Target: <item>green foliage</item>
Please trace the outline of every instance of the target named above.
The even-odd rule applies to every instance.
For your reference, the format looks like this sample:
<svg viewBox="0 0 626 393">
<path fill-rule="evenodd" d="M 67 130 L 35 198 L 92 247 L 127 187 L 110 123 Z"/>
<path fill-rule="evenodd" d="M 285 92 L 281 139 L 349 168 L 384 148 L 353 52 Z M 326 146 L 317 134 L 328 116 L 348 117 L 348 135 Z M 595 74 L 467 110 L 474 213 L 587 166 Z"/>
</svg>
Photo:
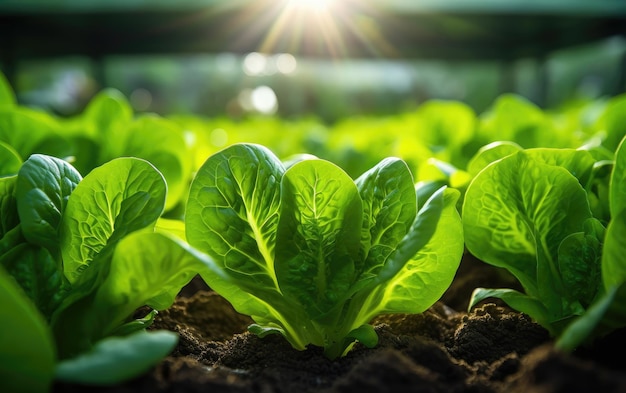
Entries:
<svg viewBox="0 0 626 393">
<path fill-rule="evenodd" d="M 476 288 L 470 301 L 470 307 L 489 297 L 499 298 L 515 309 L 528 314 L 557 338 L 556 347 L 569 351 L 615 329 L 626 325 L 626 316 L 623 305 L 626 300 L 626 266 L 624 262 L 626 223 L 624 196 L 624 174 L 626 170 L 626 154 L 621 148 L 616 152 L 614 162 L 596 161 L 588 150 L 554 149 L 539 148 L 525 150 L 513 149 L 509 155 L 495 159 L 476 174 L 466 192 L 462 211 L 466 245 L 473 255 L 490 264 L 506 269 L 518 279 L 524 289 L 524 293 L 508 289 L 494 289 Z"/>
<path fill-rule="evenodd" d="M 558 111 L 544 111 L 522 97 L 510 94 L 501 95 L 489 110 L 478 115 L 462 102 L 433 100 L 410 112 L 388 117 L 351 117 L 330 126 L 312 120 L 290 121 L 268 117 L 233 119 L 135 114 L 127 98 L 114 88 L 100 91 L 81 114 L 67 119 L 19 105 L 7 82 L 0 74 L 0 266 L 12 279 L 1 294 L 23 312 L 8 329 L 26 326 L 23 339 L 44 345 L 43 359 L 61 362 L 56 377 L 75 382 L 111 383 L 145 370 L 173 345 L 172 336 L 136 334 L 150 324 L 157 310 L 170 307 L 178 290 L 200 270 L 208 284 L 256 322 L 249 329 L 260 336 L 279 332 L 298 350 L 310 345 L 322 346 L 331 359 L 345 354 L 356 340 L 371 347 L 378 339 L 368 322 L 381 313 L 420 313 L 433 304 L 450 284 L 465 244 L 481 260 L 508 270 L 520 281 L 524 291 L 478 288 L 470 303 L 497 296 L 516 309 L 527 313 L 558 337 L 557 347 L 568 350 L 625 324 L 626 274 L 622 257 L 626 252 L 626 154 L 623 149 L 625 96 Z M 23 384 L 28 360 L 10 365 L 1 357 L 5 383 Z M 136 352 L 123 363 L 112 356 L 121 347 L 139 347 L 160 337 L 154 351 Z M 33 364 L 33 375 L 41 375 L 39 390 L 51 381 L 49 365 Z M 154 310 L 141 318 L 132 318 L 134 311 L 145 304 Z M 101 377 L 94 371 L 104 366 L 111 372 Z M 456 208 L 464 210 L 462 223 Z M 9 287 L 19 285 L 19 294 Z"/>
<path fill-rule="evenodd" d="M 610 177 L 609 192 L 609 203 L 611 218 L 606 229 L 601 257 L 601 284 L 602 294 L 589 308 L 586 313 L 581 316 L 568 327 L 556 343 L 557 347 L 566 350 L 573 350 L 582 343 L 588 343 L 596 337 L 601 336 L 619 328 L 626 326 L 626 310 L 624 306 L 626 302 L 626 264 L 623 259 L 626 252 L 626 203 L 624 197 L 626 190 L 626 146 L 624 137 L 615 152 L 615 163 Z M 581 282 L 579 286 L 584 288 L 585 283 Z"/>
<path fill-rule="evenodd" d="M 467 170 L 472 176 L 475 176 L 484 168 L 491 163 L 523 149 L 523 148 L 514 142 L 506 141 L 496 141 L 481 147 L 468 163 Z"/>
<path fill-rule="evenodd" d="M 169 212 L 181 203 L 186 196 L 193 168 L 194 157 L 190 154 L 191 150 L 182 127 L 175 122 L 155 115 L 147 115 L 135 116 L 127 99 L 116 89 L 104 89 L 91 100 L 83 113 L 73 118 L 64 119 L 45 112 L 37 111 L 18 105 L 0 105 L 0 161 L 0 175 L 11 174 L 22 160 L 34 154 L 42 154 L 60 158 L 68 162 L 83 176 L 99 166 L 119 157 L 130 157 L 143 158 L 155 166 L 164 176 L 168 184 L 168 192 L 165 209 Z"/>
<path fill-rule="evenodd" d="M 484 138 L 485 142 L 491 142 L 492 136 L 499 135 L 497 140 L 504 140 L 514 142 L 525 148 L 563 146 L 563 142 L 555 140 L 557 136 L 551 124 L 548 116 L 538 107 L 525 98 L 512 94 L 504 94 L 496 99 L 491 109 L 481 115 L 479 134 Z"/>
<path fill-rule="evenodd" d="M 18 172 L 16 198 L 21 202 L 17 205 L 23 234 L 28 242 L 44 247 L 54 255 L 59 254 L 58 229 L 70 195 L 83 177 L 67 162 L 39 154 L 34 154 L 22 165 Z"/>
<path fill-rule="evenodd" d="M 63 136 L 58 119 L 52 115 L 47 113 L 19 106 L 13 107 L 0 107 L 0 141 L 9 145 L 17 152 L 20 157 L 26 158 L 33 154 L 38 153 L 50 155 L 57 157 L 66 157 L 72 154 L 71 143 Z"/>
<path fill-rule="evenodd" d="M 376 344 L 378 338 L 368 322 L 377 315 L 384 313 L 419 313 L 431 306 L 449 286 L 459 264 L 463 249 L 462 229 L 455 205 L 460 193 L 451 189 L 440 189 L 418 210 L 416 193 L 410 171 L 404 161 L 394 158 L 385 159 L 354 181 L 336 165 L 321 159 L 304 159 L 286 168 L 267 148 L 253 144 L 235 144 L 209 157 L 192 181 L 185 217 L 187 239 L 192 246 L 212 256 L 216 265 L 200 273 L 211 287 L 231 302 L 239 312 L 252 316 L 256 323 L 249 330 L 261 336 L 272 333 L 280 333 L 298 350 L 310 344 L 323 347 L 327 356 L 332 359 L 344 355 L 356 340 L 369 347 Z"/>
<path fill-rule="evenodd" d="M 55 376 L 58 380 L 72 383 L 92 385 L 111 385 L 119 383 L 148 371 L 153 365 L 153 359 L 159 359 L 165 357 L 174 347 L 178 341 L 178 336 L 174 333 L 166 331 L 149 332 L 145 331 L 138 331 L 124 338 L 114 337 L 109 337 L 102 340 L 95 345 L 92 350 L 75 358 L 64 361 L 59 364 L 56 370 Z"/>
<path fill-rule="evenodd" d="M 51 156 L 33 154 L 22 164 L 16 175 L 0 178 L 0 264 L 20 288 L 20 296 L 42 317 L 44 333 L 50 337 L 53 354 L 51 370 L 56 360 L 62 361 L 58 374 L 62 379 L 85 383 L 114 383 L 142 372 L 170 351 L 176 340 L 167 334 L 147 335 L 135 334 L 150 325 L 154 312 L 145 318 L 133 319 L 134 312 L 145 304 L 156 311 L 169 307 L 180 289 L 208 262 L 180 240 L 161 231 L 155 233 L 155 225 L 164 210 L 167 188 L 163 176 L 153 165 L 142 159 L 127 157 L 114 159 L 93 170 L 83 178 L 69 163 Z M 25 339 L 41 342 L 35 330 L 14 331 L 10 325 L 6 335 L 23 334 Z M 153 344 L 155 348 L 130 354 L 121 351 L 119 360 L 112 357 L 122 347 L 141 349 Z M 7 376 L 8 383 L 19 383 L 19 369 L 14 380 Z M 111 336 L 118 336 L 115 340 L 105 341 Z"/>
<path fill-rule="evenodd" d="M 44 318 L 7 272 L 0 265 L 0 300 L 3 305 L 0 309 L 0 320 L 2 320 L 2 333 L 0 337 L 0 388 L 4 392 L 27 393 L 48 392 L 52 383 L 55 367 L 55 349 L 51 333 Z"/>
<path fill-rule="evenodd" d="M 79 128 L 82 138 L 86 134 L 90 136 L 92 141 L 98 148 L 94 155 L 98 157 L 97 164 L 104 163 L 119 157 L 128 156 L 145 159 L 155 166 L 164 176 L 168 185 L 168 192 L 165 209 L 169 210 L 175 207 L 185 197 L 192 170 L 192 160 L 182 128 L 174 122 L 155 115 L 145 115 L 134 117 L 132 109 L 125 97 L 118 91 L 114 89 L 105 89 L 92 99 L 83 114 L 74 120 L 74 127 Z M 83 161 L 84 170 L 89 171 L 93 169 L 89 163 Z"/>
<path fill-rule="evenodd" d="M 563 149 L 528 149 L 509 155 L 487 166 L 475 176 L 466 193 L 463 208 L 463 222 L 466 246 L 471 253 L 483 261 L 508 270 L 520 281 L 526 294 L 515 294 L 515 308 L 528 314 L 557 336 L 569 318 L 580 315 L 597 294 L 599 283 L 599 259 L 602 234 L 597 229 L 600 225 L 592 215 L 585 190 L 581 184 L 589 177 L 594 161 L 587 152 Z M 487 297 L 499 297 L 509 302 L 513 296 L 510 290 L 504 291 L 477 289 L 470 302 L 470 307 Z M 589 290 L 583 292 L 578 291 L 576 281 L 592 277 Z M 579 252 L 583 247 L 587 252 Z"/>
</svg>

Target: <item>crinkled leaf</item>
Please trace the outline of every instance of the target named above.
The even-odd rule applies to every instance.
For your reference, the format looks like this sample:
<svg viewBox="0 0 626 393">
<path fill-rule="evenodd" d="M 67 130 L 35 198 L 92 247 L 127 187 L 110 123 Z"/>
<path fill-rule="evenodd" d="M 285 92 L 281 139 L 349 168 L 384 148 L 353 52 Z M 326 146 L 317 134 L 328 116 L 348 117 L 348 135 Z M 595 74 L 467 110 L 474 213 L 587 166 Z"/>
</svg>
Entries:
<svg viewBox="0 0 626 393">
<path fill-rule="evenodd" d="M 363 223 L 361 233 L 361 239 L 363 260 L 357 260 L 357 274 L 362 277 L 362 275 L 375 276 L 380 268 L 385 264 L 386 260 L 409 230 L 415 218 L 417 207 L 412 175 L 405 162 L 396 158 L 387 158 L 365 173 L 355 181 L 363 203 Z M 360 265 L 364 262 L 364 266 Z"/>
<path fill-rule="evenodd" d="M 93 170 L 80 182 L 70 196 L 60 228 L 60 243 L 63 257 L 65 273 L 70 282 L 75 282 L 81 274 L 106 247 L 111 252 L 116 243 L 129 233 L 145 228 L 153 226 L 163 211 L 166 192 L 166 186 L 163 176 L 147 161 L 136 158 L 122 157 L 111 161 Z M 108 269 L 104 266 L 95 269 Z"/>
<path fill-rule="evenodd" d="M 339 167 L 327 161 L 321 160 L 305 160 L 294 165 L 284 174 L 281 185 L 281 206 L 276 238 L 275 267 L 279 285 L 284 296 L 296 299 L 313 319 L 325 315 L 337 304 L 350 289 L 356 275 L 355 262 L 359 256 L 362 221 L 362 203 L 353 180 Z"/>
<path fill-rule="evenodd" d="M 91 351 L 71 359 L 65 360 L 58 364 L 55 375 L 57 380 L 71 383 L 89 385 L 114 385 L 138 376 L 147 371 L 173 350 L 178 341 L 178 337 L 175 333 L 167 331 L 156 331 L 152 332 L 140 331 L 127 336 L 106 338 L 98 342 Z"/>
<path fill-rule="evenodd" d="M 444 193 L 445 187 L 442 187 L 429 198 L 423 207 L 420 208 L 413 223 L 409 231 L 401 241 L 389 258 L 388 261 L 379 272 L 376 278 L 377 284 L 381 284 L 394 277 L 405 267 L 406 263 L 418 253 L 430 240 L 435 232 L 444 207 Z"/>
<path fill-rule="evenodd" d="M 34 154 L 23 164 L 18 173 L 17 187 L 18 209 L 24 235 L 29 242 L 46 248 L 56 256 L 59 247 L 58 228 L 70 195 L 82 178 L 80 174 L 66 161 L 50 156 Z"/>
<path fill-rule="evenodd" d="M 248 315 L 265 328 L 269 326 L 287 337 L 295 348 L 303 349 L 311 341 L 297 334 L 299 327 L 290 325 L 290 321 L 283 319 L 276 307 L 285 308 L 282 312 L 293 314 L 302 314 L 302 320 L 307 321 L 303 311 L 283 301 L 275 280 L 274 261 L 274 249 L 280 199 L 280 183 L 284 170 L 278 158 L 265 147 L 253 144 L 235 144 L 209 157 L 198 171 L 192 182 L 185 210 L 185 232 L 190 245 L 211 256 L 213 262 L 198 272 L 208 285 L 227 299 L 238 312 Z"/>
<path fill-rule="evenodd" d="M 573 176 L 577 178 L 582 186 L 586 187 L 591 177 L 596 161 L 588 151 L 584 150 L 567 149 L 563 148 L 535 148 L 525 150 L 523 154 L 527 154 L 530 159 L 553 166 L 561 167 L 569 171 Z"/>
<path fill-rule="evenodd" d="M 280 181 L 284 172 L 281 162 L 267 149 L 259 145 L 245 144 L 237 144 L 229 147 L 208 158 L 198 171 L 191 185 L 185 213 L 185 220 L 187 239 L 191 245 L 210 255 L 231 275 L 243 283 L 250 282 L 253 288 L 276 288 L 274 265 L 274 249 L 280 202 Z"/>
<path fill-rule="evenodd" d="M 52 336 L 44 318 L 9 274 L 0 266 L 0 316 L 2 323 L 0 338 L 0 380 L 4 391 L 18 393 L 44 393 L 49 391 L 53 380 L 55 363 L 55 351 Z"/>
<path fill-rule="evenodd" d="M 383 313 L 420 313 L 424 311 L 437 301 L 449 287 L 457 271 L 464 249 L 463 234 L 461 220 L 455 205 L 461 195 L 458 190 L 447 188 L 439 191 L 435 197 L 442 200 L 435 199 L 431 201 L 421 209 L 418 215 L 421 219 L 425 218 L 423 210 L 428 209 L 441 210 L 439 218 L 435 222 L 436 228 L 431 237 L 422 232 L 423 236 L 428 238 L 427 243 L 416 252 L 399 272 L 387 283 L 378 288 L 369 295 L 366 302 L 367 307 L 363 307 L 362 313 L 371 317 Z M 437 216 L 427 218 L 433 221 Z"/>
<path fill-rule="evenodd" d="M 556 265 L 558 246 L 567 235 L 582 231 L 584 223 L 591 215 L 585 192 L 576 178 L 567 169 L 538 162 L 535 157 L 522 151 L 506 157 L 483 169 L 474 179 L 466 191 L 463 207 L 463 222 L 466 246 L 473 255 L 490 264 L 505 268 L 519 280 L 528 295 L 555 303 L 555 310 L 559 308 L 560 299 L 563 295 L 561 282 Z"/>
</svg>

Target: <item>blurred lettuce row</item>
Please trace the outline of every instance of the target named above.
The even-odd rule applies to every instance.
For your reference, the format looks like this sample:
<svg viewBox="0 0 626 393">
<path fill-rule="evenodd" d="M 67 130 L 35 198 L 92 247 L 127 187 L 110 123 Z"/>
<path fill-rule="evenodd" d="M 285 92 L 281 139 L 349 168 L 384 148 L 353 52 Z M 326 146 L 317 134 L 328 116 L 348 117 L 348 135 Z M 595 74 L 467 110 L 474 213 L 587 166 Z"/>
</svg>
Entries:
<svg viewBox="0 0 626 393">
<path fill-rule="evenodd" d="M 134 115 L 129 102 L 119 91 L 112 89 L 105 89 L 92 99 L 82 114 L 72 118 L 62 118 L 47 112 L 17 105 L 13 93 L 4 79 L 0 79 L 0 141 L 11 156 L 25 160 L 33 154 L 44 154 L 63 159 L 72 164 L 83 177 L 95 168 L 115 158 L 122 157 L 136 157 L 144 159 L 156 166 L 166 179 L 167 187 L 166 211 L 172 210 L 184 199 L 192 170 L 191 146 L 183 129 L 173 121 L 152 114 Z"/>
<path fill-rule="evenodd" d="M 230 145 L 241 142 L 256 143 L 267 147 L 282 159 L 306 153 L 331 161 L 356 178 L 386 157 L 395 156 L 406 161 L 418 182 L 433 182 L 464 190 L 475 173 L 471 167 L 471 160 L 482 147 L 497 141 L 511 142 L 523 148 L 581 148 L 590 151 L 596 159 L 609 160 L 625 132 L 626 95 L 601 100 L 573 103 L 557 110 L 543 110 L 524 98 L 509 93 L 497 98 L 490 109 L 479 114 L 461 101 L 428 100 L 413 111 L 385 117 L 350 117 L 331 125 L 325 124 L 313 118 L 290 120 L 273 117 L 252 117 L 236 120 L 224 117 L 206 118 L 190 115 L 135 114 L 124 94 L 112 88 L 101 90 L 78 116 L 62 118 L 46 112 L 20 106 L 6 80 L 0 77 L 0 142 L 10 146 L 23 161 L 36 152 L 68 160 L 83 176 L 96 167 L 116 157 L 131 156 L 149 160 L 164 176 L 168 185 L 165 216 L 181 219 L 187 190 L 195 172 L 210 155 Z"/>
</svg>

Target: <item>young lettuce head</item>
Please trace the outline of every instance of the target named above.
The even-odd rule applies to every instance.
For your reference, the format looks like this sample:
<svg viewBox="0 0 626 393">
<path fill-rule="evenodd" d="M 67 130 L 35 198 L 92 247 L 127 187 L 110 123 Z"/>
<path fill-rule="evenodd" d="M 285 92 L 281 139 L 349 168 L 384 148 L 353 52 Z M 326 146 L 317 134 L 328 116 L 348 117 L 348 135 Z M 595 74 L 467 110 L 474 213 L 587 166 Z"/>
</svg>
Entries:
<svg viewBox="0 0 626 393">
<path fill-rule="evenodd" d="M 574 320 L 565 330 L 556 343 L 556 347 L 568 351 L 573 350 L 582 343 L 586 344 L 617 329 L 626 327 L 626 263 L 624 257 L 626 250 L 626 138 L 623 137 L 616 150 L 608 188 L 608 208 L 610 215 L 603 242 L 601 260 L 601 282 L 599 295 L 584 314 Z M 622 101 L 624 106 L 626 101 Z"/>
<path fill-rule="evenodd" d="M 354 181 L 340 167 L 321 159 L 306 159 L 293 161 L 288 168 L 267 148 L 253 144 L 235 144 L 209 157 L 199 170 L 192 183 L 185 213 L 186 233 L 190 245 L 212 256 L 216 265 L 200 273 L 210 287 L 223 296 L 240 312 L 251 316 L 257 322 L 248 329 L 262 337 L 273 332 L 281 334 L 297 349 L 304 349 L 310 344 L 324 348 L 326 356 L 333 359 L 345 354 L 356 340 L 369 347 L 377 344 L 377 336 L 369 321 L 382 313 L 421 313 L 436 302 L 451 283 L 463 253 L 463 238 L 460 218 L 454 206 L 460 194 L 457 190 L 441 188 L 418 210 L 416 192 L 412 176 L 406 164 L 401 159 L 387 158 Z"/>
<path fill-rule="evenodd" d="M 571 318 L 582 313 L 596 295 L 599 282 L 599 253 L 603 227 L 592 215 L 583 185 L 588 182 L 595 161 L 588 152 L 569 149 L 534 148 L 515 152 L 488 165 L 475 176 L 466 191 L 462 213 L 466 245 L 473 255 L 487 263 L 507 269 L 518 279 L 525 293 L 507 289 L 476 289 L 470 302 L 470 307 L 488 297 L 500 298 L 514 308 L 531 316 L 554 335 L 558 335 Z M 579 282 L 583 277 L 587 282 L 583 288 Z"/>
<path fill-rule="evenodd" d="M 626 154 L 618 150 L 610 179 L 608 197 L 593 193 L 606 181 L 606 162 L 597 162 L 587 150 L 537 148 L 524 150 L 519 148 L 484 166 L 471 182 L 466 192 L 462 212 L 466 246 L 473 255 L 487 263 L 506 269 L 517 278 L 524 290 L 476 288 L 470 301 L 470 308 L 482 300 L 493 297 L 501 299 L 514 309 L 526 313 L 558 339 L 556 347 L 571 351 L 579 345 L 626 323 L 626 315 L 623 310 L 625 266 L 623 262 L 624 242 L 624 178 Z"/>
</svg>

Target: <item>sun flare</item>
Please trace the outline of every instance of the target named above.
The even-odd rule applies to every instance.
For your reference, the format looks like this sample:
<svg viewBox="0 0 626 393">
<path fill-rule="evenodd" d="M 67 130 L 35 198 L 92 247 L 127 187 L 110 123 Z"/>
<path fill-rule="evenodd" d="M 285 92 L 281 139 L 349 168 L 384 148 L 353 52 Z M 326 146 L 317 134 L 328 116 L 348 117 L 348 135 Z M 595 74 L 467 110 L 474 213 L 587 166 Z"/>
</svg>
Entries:
<svg viewBox="0 0 626 393">
<path fill-rule="evenodd" d="M 327 11 L 330 7 L 332 0 L 289 0 L 289 5 L 293 7 L 297 7 L 310 10 L 319 11 Z"/>
<path fill-rule="evenodd" d="M 306 56 L 323 56 L 335 59 L 345 58 L 356 48 L 363 48 L 376 55 L 383 53 L 387 56 L 396 54 L 380 33 L 379 25 L 384 21 L 378 17 L 378 8 L 368 3 L 358 0 L 258 0 L 249 11 L 242 13 L 240 19 L 227 28 L 227 32 L 243 45 L 248 40 L 256 42 L 256 52 L 264 54 L 287 53 Z"/>
</svg>

